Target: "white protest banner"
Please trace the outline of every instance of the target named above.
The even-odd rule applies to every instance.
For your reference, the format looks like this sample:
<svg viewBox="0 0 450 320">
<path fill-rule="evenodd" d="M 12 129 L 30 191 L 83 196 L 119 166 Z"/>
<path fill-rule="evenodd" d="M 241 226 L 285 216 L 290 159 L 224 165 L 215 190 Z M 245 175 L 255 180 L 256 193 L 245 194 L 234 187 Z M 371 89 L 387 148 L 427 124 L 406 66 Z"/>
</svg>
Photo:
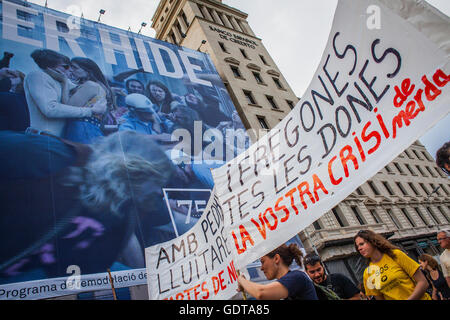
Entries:
<svg viewBox="0 0 450 320">
<path fill-rule="evenodd" d="M 212 171 L 216 189 L 216 195 L 223 209 L 225 224 L 224 237 L 231 238 L 234 243 L 232 250 L 236 268 L 241 268 L 264 255 L 294 236 L 344 199 L 359 186 L 374 175 L 450 111 L 449 61 L 450 45 L 450 20 L 422 1 L 404 0 L 391 1 L 361 0 L 340 0 L 336 10 L 331 32 L 320 64 L 306 92 L 297 105 L 281 122 L 247 150 L 225 165 Z"/>
<path fill-rule="evenodd" d="M 224 218 L 222 210 L 213 192 L 202 216 L 192 228 L 182 235 L 172 240 L 146 248 L 145 253 L 149 299 L 154 300 L 227 300 L 237 293 L 237 273 L 232 260 L 231 250 L 232 242 L 224 233 Z"/>
<path fill-rule="evenodd" d="M 99 290 L 112 290 L 111 283 L 108 273 L 100 273 L 83 275 L 76 272 L 77 266 L 73 266 L 72 275 L 68 277 L 64 277 L 31 281 L 2 285 L 0 287 L 0 300 L 34 300 L 76 294 L 84 292 L 91 292 Z M 113 283 L 115 288 L 119 288 L 128 287 L 145 284 L 147 283 L 147 277 L 145 268 L 131 270 L 115 271 L 111 273 Z"/>
</svg>

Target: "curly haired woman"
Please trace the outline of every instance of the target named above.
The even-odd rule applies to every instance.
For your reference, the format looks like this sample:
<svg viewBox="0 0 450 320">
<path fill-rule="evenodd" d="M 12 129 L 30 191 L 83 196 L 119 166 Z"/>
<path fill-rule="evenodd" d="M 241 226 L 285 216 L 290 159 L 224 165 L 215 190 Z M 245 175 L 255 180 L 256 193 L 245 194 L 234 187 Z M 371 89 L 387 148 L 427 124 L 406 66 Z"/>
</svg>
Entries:
<svg viewBox="0 0 450 320">
<path fill-rule="evenodd" d="M 410 258 L 402 251 L 387 240 L 381 235 L 369 230 L 361 230 L 354 236 L 354 243 L 356 251 L 369 261 L 369 266 L 365 269 L 363 277 L 363 282 L 367 296 L 373 296 L 378 300 L 431 300 L 430 296 L 425 292 L 428 287 L 428 283 L 417 262 Z"/>
</svg>

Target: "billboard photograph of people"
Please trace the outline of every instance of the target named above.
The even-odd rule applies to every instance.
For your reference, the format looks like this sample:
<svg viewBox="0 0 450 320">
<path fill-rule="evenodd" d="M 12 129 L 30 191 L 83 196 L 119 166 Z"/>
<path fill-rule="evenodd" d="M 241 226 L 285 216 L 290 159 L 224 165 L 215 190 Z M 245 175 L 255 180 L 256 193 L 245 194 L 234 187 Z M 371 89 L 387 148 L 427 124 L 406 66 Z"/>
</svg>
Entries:
<svg viewBox="0 0 450 320">
<path fill-rule="evenodd" d="M 69 23 L 70 15 L 29 3 L 26 7 L 7 0 L 0 3 L 1 14 L 0 37 L 0 104 L 0 223 L 2 243 L 0 254 L 0 287 L 9 288 L 9 293 L 19 292 L 20 284 L 38 281 L 60 290 L 60 283 L 70 275 L 71 266 L 76 266 L 82 275 L 103 274 L 107 271 L 140 270 L 145 267 L 144 248 L 176 237 L 190 229 L 201 215 L 213 188 L 210 168 L 217 168 L 246 149 L 250 142 L 243 125 L 209 56 L 203 53 L 84 19 L 79 20 L 77 24 Z M 35 294 L 35 299 L 52 295 L 48 291 Z"/>
</svg>

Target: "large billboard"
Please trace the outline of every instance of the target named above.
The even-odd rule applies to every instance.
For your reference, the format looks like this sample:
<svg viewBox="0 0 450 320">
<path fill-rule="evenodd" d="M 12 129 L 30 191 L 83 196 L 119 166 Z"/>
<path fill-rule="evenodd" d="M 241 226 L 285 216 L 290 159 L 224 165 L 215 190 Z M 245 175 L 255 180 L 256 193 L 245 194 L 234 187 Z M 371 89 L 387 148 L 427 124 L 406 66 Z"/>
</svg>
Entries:
<svg viewBox="0 0 450 320">
<path fill-rule="evenodd" d="M 115 288 L 146 283 L 144 248 L 176 238 L 186 232 L 198 221 L 210 197 L 213 184 L 210 170 L 233 158 L 248 147 L 249 139 L 226 90 L 209 56 L 203 53 L 21 1 L 1 1 L 0 45 L 3 57 L 0 61 L 0 290 L 0 299 L 36 299 L 110 287 L 107 269 L 112 272 Z"/>
</svg>

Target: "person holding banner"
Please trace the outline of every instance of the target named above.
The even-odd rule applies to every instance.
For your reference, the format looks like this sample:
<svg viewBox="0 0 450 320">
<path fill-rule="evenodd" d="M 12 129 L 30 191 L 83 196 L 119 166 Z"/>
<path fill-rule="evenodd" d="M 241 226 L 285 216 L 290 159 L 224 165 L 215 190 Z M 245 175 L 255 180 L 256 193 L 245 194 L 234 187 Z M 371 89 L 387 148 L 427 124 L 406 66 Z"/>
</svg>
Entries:
<svg viewBox="0 0 450 320">
<path fill-rule="evenodd" d="M 391 243 L 381 235 L 369 230 L 361 230 L 354 236 L 354 243 L 356 251 L 369 261 L 369 266 L 364 270 L 363 279 L 366 296 L 373 296 L 378 300 L 431 300 L 431 298 L 426 292 L 428 287 L 428 283 L 425 276 L 420 269 L 420 265 Z"/>
<path fill-rule="evenodd" d="M 295 300 L 318 300 L 312 281 L 308 277 L 305 273 L 299 270 L 290 270 L 289 266 L 291 265 L 294 259 L 299 266 L 302 266 L 302 253 L 295 243 L 288 246 L 284 244 L 274 250 L 261 258 L 261 269 L 268 280 L 272 280 L 276 279 L 278 280 L 267 284 L 256 283 L 246 279 L 243 275 L 239 275 L 238 280 L 239 286 L 238 290 L 247 292 L 258 300 L 278 300 L 282 299 Z"/>
</svg>

